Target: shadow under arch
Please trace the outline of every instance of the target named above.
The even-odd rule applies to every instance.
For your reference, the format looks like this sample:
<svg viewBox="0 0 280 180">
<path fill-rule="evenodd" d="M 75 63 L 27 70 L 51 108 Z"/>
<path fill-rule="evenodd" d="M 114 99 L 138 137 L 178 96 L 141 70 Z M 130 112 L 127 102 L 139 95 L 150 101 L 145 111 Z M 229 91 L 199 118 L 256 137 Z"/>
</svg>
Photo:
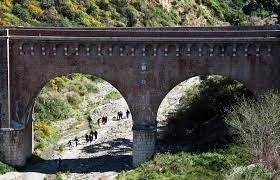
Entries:
<svg viewBox="0 0 280 180">
<path fill-rule="evenodd" d="M 82 169 L 76 170 L 72 167 L 64 167 L 63 171 L 67 172 L 80 173 L 84 173 L 96 171 L 104 172 L 108 170 L 109 171 L 119 171 L 128 169 L 132 167 L 132 155 L 122 154 L 118 154 L 117 152 L 114 154 L 103 155 L 99 157 L 76 159 L 66 159 L 62 161 L 66 164 L 69 162 L 78 164 L 82 164 L 88 162 L 92 160 L 97 161 L 99 165 L 107 158 L 108 162 L 114 165 L 108 165 L 108 167 L 104 166 L 105 167 L 99 167 L 98 165 L 92 166 L 93 170 L 87 169 Z M 127 137 L 119 138 L 111 140 L 97 144 L 91 145 L 92 148 L 98 148 L 102 151 L 102 145 L 104 144 L 109 145 L 110 148 L 114 149 L 119 149 L 119 151 L 128 151 L 132 152 L 132 140 Z M 64 74 L 56 75 L 49 79 L 42 82 L 42 83 L 36 91 L 35 95 L 33 95 L 30 101 L 31 106 L 33 110 L 32 110 L 30 115 L 31 121 L 27 122 L 27 125 L 31 123 L 33 119 L 32 117 L 34 114 L 34 108 L 36 101 L 36 99 L 39 95 L 42 89 L 47 86 L 50 80 L 58 77 L 64 76 Z M 26 169 L 22 171 L 28 170 L 27 171 L 31 170 L 34 172 L 42 172 L 48 174 L 52 173 L 57 169 L 53 168 L 47 168 L 45 171 L 44 168 L 32 169 Z M 97 76 L 93 76 L 95 77 L 101 79 L 112 86 L 113 91 L 118 91 L 124 100 L 126 104 L 126 106 L 129 111 L 129 106 L 121 92 L 111 83 L 104 79 Z M 56 160 L 42 160 L 44 165 L 44 163 L 50 163 L 50 165 L 56 165 Z M 83 148 L 84 153 L 88 153 L 90 150 L 90 148 Z M 118 111 L 121 110 L 125 113 L 126 109 L 118 109 Z M 82 75 L 86 78 L 84 73 L 77 73 Z M 119 147 L 121 143 L 125 147 Z M 74 74 L 75 73 L 65 74 L 68 75 Z M 118 168 L 117 163 L 121 165 Z M 132 127 L 130 128 L 131 132 L 132 132 Z M 131 113 L 129 117 L 132 117 Z M 85 74 L 91 76 L 90 74 Z M 120 108 L 123 106 L 118 106 Z"/>
<path fill-rule="evenodd" d="M 157 112 L 158 138 L 164 144 L 182 144 L 184 145 L 193 143 L 197 147 L 180 147 L 180 150 L 191 150 L 191 151 L 199 149 L 200 144 L 207 144 L 205 148 L 201 148 L 207 149 L 213 142 L 217 144 L 216 140 L 217 136 L 211 137 L 214 131 L 210 132 L 210 128 L 217 130 L 220 136 L 225 136 L 226 137 L 225 141 L 231 141 L 229 134 L 229 130 L 223 119 L 224 117 L 224 109 L 227 108 L 236 103 L 236 97 L 241 97 L 256 98 L 255 94 L 245 85 L 239 81 L 220 75 L 205 75 L 201 76 L 195 76 L 179 83 L 166 94 L 159 107 Z M 176 147 L 171 147 L 171 151 L 177 151 Z M 209 141 L 205 140 L 205 138 L 209 138 Z M 212 126 L 217 123 L 216 127 Z M 210 138 L 214 139 L 212 142 Z M 207 133 L 209 135 L 203 135 Z"/>
</svg>

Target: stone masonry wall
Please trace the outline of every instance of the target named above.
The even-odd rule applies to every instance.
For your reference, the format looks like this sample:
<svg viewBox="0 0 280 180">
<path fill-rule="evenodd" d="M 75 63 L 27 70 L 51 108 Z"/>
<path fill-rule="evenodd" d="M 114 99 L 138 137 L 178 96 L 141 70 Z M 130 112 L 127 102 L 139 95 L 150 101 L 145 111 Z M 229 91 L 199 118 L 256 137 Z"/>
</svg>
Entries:
<svg viewBox="0 0 280 180">
<path fill-rule="evenodd" d="M 10 124 L 10 92 L 9 73 L 9 47 L 9 42 L 8 37 L 0 37 L 0 128 L 9 128 Z"/>
<path fill-rule="evenodd" d="M 15 166 L 24 166 L 27 158 L 29 158 L 32 154 L 32 122 L 25 127 L 26 128 L 20 129 L 0 129 L 0 160 L 10 165 Z"/>
<path fill-rule="evenodd" d="M 139 165 L 144 162 L 149 161 L 147 160 L 151 159 L 155 152 L 156 142 L 156 131 L 152 130 L 134 130 L 133 133 L 133 166 L 135 167 Z"/>
</svg>

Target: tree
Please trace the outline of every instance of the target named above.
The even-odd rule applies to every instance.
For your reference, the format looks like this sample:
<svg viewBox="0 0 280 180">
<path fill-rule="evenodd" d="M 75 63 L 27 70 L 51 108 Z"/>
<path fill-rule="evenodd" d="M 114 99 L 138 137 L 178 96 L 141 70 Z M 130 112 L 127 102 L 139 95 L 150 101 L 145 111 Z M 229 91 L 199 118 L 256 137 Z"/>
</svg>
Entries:
<svg viewBox="0 0 280 180">
<path fill-rule="evenodd" d="M 248 4 L 243 7 L 243 10 L 245 14 L 251 14 L 253 12 L 265 10 L 266 11 L 270 14 L 269 15 L 277 14 L 278 22 L 279 24 L 280 20 L 280 1 L 278 0 L 250 0 Z"/>
<path fill-rule="evenodd" d="M 255 162 L 263 163 L 272 168 L 278 170 L 280 169 L 280 120 L 280 92 L 270 91 L 263 95 L 257 100 L 249 100 L 244 98 L 240 99 L 237 104 L 228 109 L 228 114 L 226 118 L 226 122 L 235 129 L 238 135 L 238 140 L 246 146 L 248 151 L 254 158 Z"/>
</svg>

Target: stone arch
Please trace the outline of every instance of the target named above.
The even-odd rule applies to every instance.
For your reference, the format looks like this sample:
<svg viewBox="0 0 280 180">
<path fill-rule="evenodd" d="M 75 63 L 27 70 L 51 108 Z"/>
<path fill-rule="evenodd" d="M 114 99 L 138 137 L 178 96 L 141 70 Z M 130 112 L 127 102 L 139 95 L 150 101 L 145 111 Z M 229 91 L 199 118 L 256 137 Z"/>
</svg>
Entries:
<svg viewBox="0 0 280 180">
<path fill-rule="evenodd" d="M 70 73 L 65 73 L 63 72 L 57 73 L 54 75 L 45 79 L 41 83 L 34 91 L 31 96 L 29 100 L 26 108 L 20 121 L 25 123 L 26 124 L 27 124 L 32 121 L 33 110 L 35 105 L 36 98 L 37 98 L 40 92 L 47 83 L 52 79 L 63 76 L 68 75 L 75 73 L 78 73 L 86 75 L 86 74 L 89 75 L 96 76 L 94 74 L 86 73 L 79 71 L 74 71 Z M 121 96 L 125 99 L 126 103 L 130 110 L 130 106 L 126 98 L 127 98 L 121 88 L 117 88 L 115 84 L 110 80 L 103 77 L 97 76 L 95 77 L 98 77 L 107 82 L 117 90 L 120 92 Z M 133 114 L 132 115 L 133 117 Z"/>
<path fill-rule="evenodd" d="M 166 92 L 162 95 L 161 100 L 158 106 L 157 113 L 156 122 L 157 120 L 157 141 L 160 135 L 161 136 L 163 131 L 168 131 L 168 129 L 164 127 L 164 124 L 160 123 L 159 119 L 160 119 L 160 115 L 164 114 L 162 108 L 161 110 L 163 104 L 166 99 L 167 98 L 174 98 L 169 95 L 171 94 L 169 93 L 173 93 L 175 92 L 171 92 L 179 86 L 187 81 L 191 80 L 195 78 L 199 78 L 201 76 L 207 76 L 205 75 L 195 75 L 193 76 L 184 80 L 180 81 L 179 80 L 177 84 L 169 88 L 168 92 Z M 257 95 L 256 93 L 255 95 L 253 89 L 249 89 L 251 88 L 246 85 L 246 82 L 231 78 L 231 77 L 223 75 L 218 74 L 212 74 L 209 76 L 218 76 L 230 79 L 236 81 L 244 86 L 249 92 L 249 97 L 256 97 Z M 179 98 L 175 101 L 179 102 L 180 98 L 184 96 L 184 90 L 188 87 L 183 87 L 181 91 L 182 91 L 182 94 L 177 94 L 180 92 L 176 92 L 176 95 L 178 96 L 174 97 L 175 98 Z M 175 106 L 172 108 L 170 109 L 174 110 L 177 108 Z M 168 106 L 172 106 L 172 104 L 168 104 Z M 161 118 L 164 118 L 163 115 Z M 196 81 L 195 83 L 197 83 Z M 185 83 L 184 85 L 186 85 Z M 171 110 L 170 112 L 172 112 Z"/>
</svg>

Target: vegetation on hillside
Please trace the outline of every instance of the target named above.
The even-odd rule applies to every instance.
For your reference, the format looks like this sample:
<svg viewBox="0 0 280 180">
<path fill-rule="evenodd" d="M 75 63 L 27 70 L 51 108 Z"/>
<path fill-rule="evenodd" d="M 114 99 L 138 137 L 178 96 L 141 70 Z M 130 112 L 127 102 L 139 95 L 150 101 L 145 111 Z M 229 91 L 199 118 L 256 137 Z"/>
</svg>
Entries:
<svg viewBox="0 0 280 180">
<path fill-rule="evenodd" d="M 86 0 L 82 1 L 70 0 L 44 0 L 40 1 L 36 0 L 0 0 L 0 26 L 6 25 L 11 26 L 44 26 L 67 27 L 134 27 L 179 26 L 200 26 L 238 24 L 255 24 L 274 23 L 266 18 L 277 12 L 277 8 L 273 9 L 266 5 L 267 8 L 253 8 L 249 10 L 246 0 L 209 0 L 205 1 L 191 0 L 177 0 L 171 1 L 167 4 L 160 0 L 145 1 L 137 0 Z M 277 3 L 272 4 L 278 7 Z M 256 7 L 253 3 L 252 7 Z"/>
</svg>

